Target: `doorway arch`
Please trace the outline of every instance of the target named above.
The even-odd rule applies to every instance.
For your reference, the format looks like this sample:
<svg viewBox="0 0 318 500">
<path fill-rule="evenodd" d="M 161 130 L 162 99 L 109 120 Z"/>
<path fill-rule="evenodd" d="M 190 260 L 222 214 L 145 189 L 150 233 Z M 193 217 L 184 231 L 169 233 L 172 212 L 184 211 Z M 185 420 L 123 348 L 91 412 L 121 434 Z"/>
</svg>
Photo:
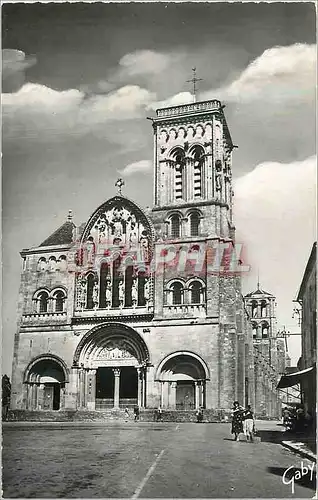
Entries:
<svg viewBox="0 0 318 500">
<path fill-rule="evenodd" d="M 66 365 L 62 359 L 57 356 L 50 354 L 43 354 L 33 359 L 28 366 L 24 375 L 24 382 L 27 388 L 27 409 L 34 410 L 52 410 L 57 411 L 64 407 L 65 389 L 65 385 L 68 381 L 68 370 Z"/>
<path fill-rule="evenodd" d="M 161 406 L 182 410 L 196 409 L 194 408 L 205 407 L 205 390 L 206 382 L 209 378 L 209 371 L 207 366 L 203 359 L 195 353 L 187 351 L 180 351 L 171 354 L 165 357 L 158 366 L 156 373 L 156 378 L 161 384 Z"/>
<path fill-rule="evenodd" d="M 105 323 L 90 330 L 80 341 L 74 354 L 73 366 L 78 368 L 79 378 L 79 389 L 78 394 L 80 407 L 101 410 L 110 408 L 131 407 L 137 405 L 142 407 L 146 406 L 146 391 L 147 369 L 149 362 L 149 351 L 144 339 L 132 328 L 122 323 Z"/>
</svg>

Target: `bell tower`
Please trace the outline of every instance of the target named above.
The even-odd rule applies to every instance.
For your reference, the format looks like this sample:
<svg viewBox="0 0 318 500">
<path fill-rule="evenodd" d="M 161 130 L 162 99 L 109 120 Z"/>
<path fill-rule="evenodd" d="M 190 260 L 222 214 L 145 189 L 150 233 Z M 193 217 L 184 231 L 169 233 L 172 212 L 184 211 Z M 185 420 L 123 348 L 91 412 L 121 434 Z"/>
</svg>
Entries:
<svg viewBox="0 0 318 500">
<path fill-rule="evenodd" d="M 224 107 L 219 100 L 212 100 L 184 105 L 158 109 L 153 120 L 154 134 L 154 164 L 155 168 L 154 185 L 154 212 L 165 212 L 177 209 L 183 211 L 192 207 L 200 208 L 202 230 L 205 236 L 212 237 L 231 238 L 232 220 L 232 155 L 233 145 L 224 114 Z"/>
</svg>

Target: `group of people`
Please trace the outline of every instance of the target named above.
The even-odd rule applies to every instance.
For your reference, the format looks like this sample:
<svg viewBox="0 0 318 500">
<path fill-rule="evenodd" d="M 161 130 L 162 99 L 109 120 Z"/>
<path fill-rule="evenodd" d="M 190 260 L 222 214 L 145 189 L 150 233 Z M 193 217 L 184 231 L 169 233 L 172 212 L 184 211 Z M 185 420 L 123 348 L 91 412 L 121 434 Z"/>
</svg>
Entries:
<svg viewBox="0 0 318 500">
<path fill-rule="evenodd" d="M 245 408 L 240 405 L 238 401 L 234 401 L 232 411 L 232 426 L 231 433 L 234 434 L 234 440 L 238 441 L 240 433 L 244 433 L 248 441 L 253 441 L 253 437 L 255 430 L 255 423 L 254 414 L 249 404 Z"/>
<path fill-rule="evenodd" d="M 140 410 L 138 405 L 135 405 L 133 409 L 134 419 L 135 422 L 139 420 L 140 416 Z M 125 411 L 125 418 L 126 422 L 130 417 L 129 410 L 126 406 Z"/>
<path fill-rule="evenodd" d="M 282 411 L 282 422 L 285 427 L 286 431 L 297 432 L 301 432 L 299 433 L 305 432 L 310 430 L 312 425 L 313 420 L 312 416 L 309 412 L 305 413 L 305 411 L 302 405 L 297 406 L 299 407 L 285 407 Z"/>
</svg>

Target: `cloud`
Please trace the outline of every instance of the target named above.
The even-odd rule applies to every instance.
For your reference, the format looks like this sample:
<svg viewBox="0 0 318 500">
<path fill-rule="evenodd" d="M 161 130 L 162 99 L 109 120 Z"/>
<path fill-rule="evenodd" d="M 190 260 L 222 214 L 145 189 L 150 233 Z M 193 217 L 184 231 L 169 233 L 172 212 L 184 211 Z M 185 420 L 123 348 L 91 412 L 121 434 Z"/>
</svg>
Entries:
<svg viewBox="0 0 318 500">
<path fill-rule="evenodd" d="M 193 102 L 193 95 L 189 92 L 181 92 L 165 100 L 152 102 L 149 106 L 149 109 L 155 110 L 161 108 L 165 107 L 176 106 L 186 104 Z"/>
<path fill-rule="evenodd" d="M 129 164 L 119 171 L 123 176 L 129 176 L 136 173 L 142 173 L 147 174 L 152 172 L 152 170 L 153 166 L 151 161 L 149 160 L 139 160 L 141 161 L 134 162 Z"/>
<path fill-rule="evenodd" d="M 147 74 L 159 74 L 166 70 L 173 60 L 173 56 L 170 55 L 149 50 L 139 50 L 132 53 L 128 53 L 120 59 L 119 64 L 121 68 L 122 74 L 128 76 L 133 76 Z"/>
<path fill-rule="evenodd" d="M 2 49 L 2 93 L 10 92 L 14 92 L 18 90 L 23 84 L 25 80 L 25 70 L 26 70 L 36 64 L 36 60 L 35 56 L 28 56 L 22 51 L 14 49 Z"/>
<path fill-rule="evenodd" d="M 83 114 L 87 117 L 87 112 L 92 115 L 92 121 L 96 120 L 98 116 L 103 119 L 108 120 L 133 119 L 140 115 L 140 111 L 148 107 L 155 97 L 155 94 L 147 90 L 136 85 L 126 85 L 104 96 L 95 96 L 89 101 Z"/>
<path fill-rule="evenodd" d="M 5 94 L 3 98 L 3 122 L 4 134 L 7 139 L 35 136 L 39 139 L 50 140 L 63 134 L 78 135 L 90 132 L 97 126 L 110 122 L 132 120 L 143 116 L 150 103 L 156 98 L 155 94 L 150 92 L 146 89 L 135 85 L 127 85 L 103 95 L 93 95 L 85 99 L 85 93 L 77 89 L 71 89 L 64 91 L 57 91 L 43 85 L 28 83 L 15 93 Z"/>
<path fill-rule="evenodd" d="M 18 71 L 24 70 L 36 64 L 36 60 L 35 56 L 27 56 L 23 51 L 15 49 L 2 49 L 2 65 L 3 77 L 6 77 L 10 73 Z"/>
<path fill-rule="evenodd" d="M 261 99 L 285 100 L 300 99 L 308 100 L 313 98 L 315 86 L 316 64 L 316 46 L 307 44 L 295 44 L 288 46 L 280 46 L 271 48 L 266 50 L 257 58 L 249 64 L 245 70 L 230 85 L 213 90 L 208 91 L 201 94 L 202 99 L 218 98 L 230 101 L 245 102 Z"/>
<path fill-rule="evenodd" d="M 312 245 L 316 238 L 316 157 L 312 156 L 302 161 L 288 163 L 266 162 L 258 165 L 249 173 L 237 179 L 234 186 L 234 215 L 237 228 L 237 241 L 245 245 L 248 263 L 252 266 L 251 273 L 246 279 L 245 290 L 250 291 L 256 287 L 258 268 L 260 273 L 261 287 L 279 297 L 278 306 L 278 318 L 279 326 L 291 323 L 293 300 L 297 293 Z"/>
</svg>

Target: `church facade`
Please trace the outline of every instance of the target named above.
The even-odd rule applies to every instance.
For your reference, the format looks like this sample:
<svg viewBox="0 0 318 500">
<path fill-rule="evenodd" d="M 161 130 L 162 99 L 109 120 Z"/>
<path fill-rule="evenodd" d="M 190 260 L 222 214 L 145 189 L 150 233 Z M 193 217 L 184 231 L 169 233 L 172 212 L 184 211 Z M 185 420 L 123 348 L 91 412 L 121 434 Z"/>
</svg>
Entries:
<svg viewBox="0 0 318 500">
<path fill-rule="evenodd" d="M 39 246 L 21 251 L 23 262 L 19 303 L 19 324 L 15 338 L 14 351 L 11 407 L 15 410 L 102 410 L 130 407 L 137 404 L 142 408 L 195 409 L 229 410 L 236 399 L 242 404 L 255 401 L 255 336 L 241 289 L 242 268 L 233 225 L 232 157 L 233 145 L 221 103 L 215 100 L 157 110 L 153 123 L 154 143 L 154 201 L 152 209 L 144 210 L 121 193 L 122 183 L 118 181 L 119 192 L 96 209 L 84 225 L 76 227 L 70 214 L 65 223 Z"/>
</svg>

